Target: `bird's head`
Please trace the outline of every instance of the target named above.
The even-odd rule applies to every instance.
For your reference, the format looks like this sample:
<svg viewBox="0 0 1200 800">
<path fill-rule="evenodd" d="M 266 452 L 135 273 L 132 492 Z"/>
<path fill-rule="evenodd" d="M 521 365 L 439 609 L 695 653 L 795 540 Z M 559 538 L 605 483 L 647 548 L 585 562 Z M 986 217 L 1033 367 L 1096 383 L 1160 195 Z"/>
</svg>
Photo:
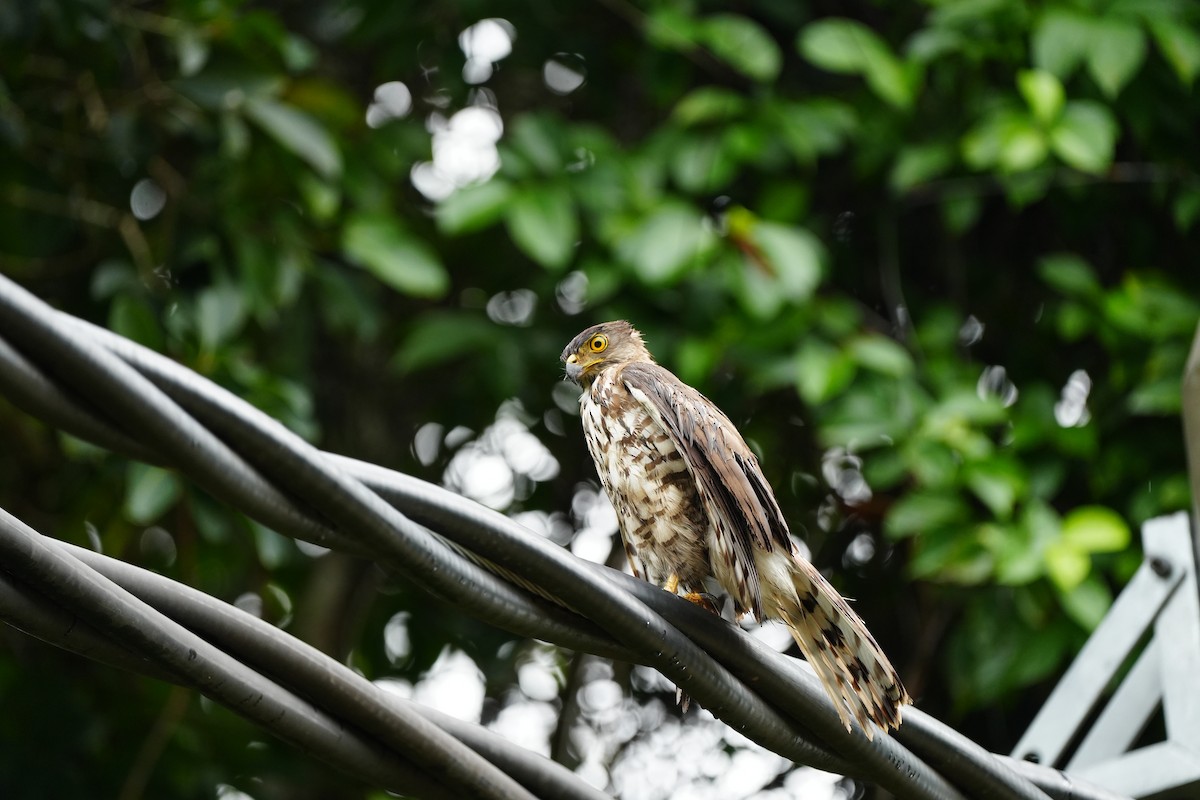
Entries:
<svg viewBox="0 0 1200 800">
<path fill-rule="evenodd" d="M 653 361 L 652 357 L 644 344 L 640 333 L 628 322 L 619 320 L 594 325 L 581 332 L 569 343 L 562 353 L 560 359 L 566 366 L 567 377 L 582 386 L 589 385 L 600 372 L 609 367 L 635 361 Z"/>
</svg>

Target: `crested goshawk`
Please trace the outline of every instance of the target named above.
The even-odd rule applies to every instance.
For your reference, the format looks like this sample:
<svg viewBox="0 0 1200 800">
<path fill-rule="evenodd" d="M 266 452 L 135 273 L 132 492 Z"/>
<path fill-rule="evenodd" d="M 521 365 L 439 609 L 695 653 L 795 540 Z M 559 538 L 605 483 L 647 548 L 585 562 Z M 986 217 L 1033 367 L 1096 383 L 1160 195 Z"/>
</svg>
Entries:
<svg viewBox="0 0 1200 800">
<path fill-rule="evenodd" d="M 637 330 L 623 320 L 591 326 L 574 338 L 561 354 L 568 376 L 582 387 L 581 416 L 588 447 L 617 518 L 633 573 L 673 593 L 682 589 L 689 600 L 704 604 L 703 581 L 710 574 L 732 596 L 737 612 L 783 621 L 826 689 L 847 729 L 853 715 L 870 739 L 873 723 L 885 731 L 901 724 L 901 707 L 911 701 L 892 665 L 849 604 L 796 549 L 779 506 L 754 454 L 728 418 L 710 401 L 653 360 Z"/>
</svg>

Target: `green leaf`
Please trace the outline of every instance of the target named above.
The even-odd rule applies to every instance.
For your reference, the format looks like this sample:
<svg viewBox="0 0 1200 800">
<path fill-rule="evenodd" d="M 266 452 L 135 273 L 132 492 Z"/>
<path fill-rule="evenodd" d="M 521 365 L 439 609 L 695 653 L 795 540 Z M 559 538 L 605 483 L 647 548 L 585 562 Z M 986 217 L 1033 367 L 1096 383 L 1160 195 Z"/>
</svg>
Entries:
<svg viewBox="0 0 1200 800">
<path fill-rule="evenodd" d="M 869 63 L 865 75 L 868 85 L 880 98 L 899 109 L 909 109 L 915 100 L 922 72 L 914 65 L 904 66 L 894 58 L 873 60 Z"/>
<path fill-rule="evenodd" d="M 941 58 L 961 51 L 967 42 L 964 36 L 958 32 L 941 28 L 925 28 L 915 32 L 908 40 L 905 47 L 906 57 L 910 60 L 926 64 L 931 63 Z"/>
<path fill-rule="evenodd" d="M 1087 577 L 1092 566 L 1088 554 L 1062 539 L 1049 543 L 1044 552 L 1047 573 L 1058 588 L 1064 592 L 1072 591 Z"/>
<path fill-rule="evenodd" d="M 502 218 L 513 195 L 512 185 L 502 179 L 493 178 L 486 182 L 459 188 L 438 205 L 435 213 L 438 228 L 443 234 L 454 236 L 480 230 L 490 226 Z"/>
<path fill-rule="evenodd" d="M 1052 74 L 1043 70 L 1023 70 L 1018 73 L 1017 80 L 1019 90 L 1036 119 L 1044 125 L 1049 125 L 1057 118 L 1063 107 L 1065 95 L 1061 82 Z"/>
<path fill-rule="evenodd" d="M 850 19 L 830 18 L 811 23 L 801 31 L 798 41 L 798 48 L 802 56 L 817 66 L 830 72 L 862 75 L 876 95 L 895 107 L 908 108 L 913 101 L 919 76 L 918 65 L 907 68 L 893 53 L 885 41 L 863 24 Z"/>
<path fill-rule="evenodd" d="M 961 498 L 954 494 L 948 494 L 916 491 L 906 494 L 890 508 L 885 521 L 885 530 L 888 536 L 897 539 L 928 532 L 937 529 L 962 524 L 969 516 L 968 508 Z"/>
<path fill-rule="evenodd" d="M 1032 60 L 1035 67 L 1047 71 L 1063 80 L 1068 77 L 1089 52 L 1092 19 L 1075 12 L 1060 8 L 1052 8 L 1043 15 L 1034 28 L 1031 44 Z"/>
<path fill-rule="evenodd" d="M 957 486 L 961 460 L 955 452 L 942 442 L 920 436 L 913 436 L 905 445 L 902 452 L 907 466 L 917 483 L 925 489 L 953 489 Z"/>
<path fill-rule="evenodd" d="M 785 305 L 802 303 L 809 298 L 819 282 L 824 251 L 817 239 L 805 230 L 776 223 L 761 221 L 745 210 L 736 210 L 729 215 L 731 238 L 742 241 L 742 251 L 724 260 L 735 276 L 734 287 L 743 306 L 751 315 L 763 321 L 775 317 Z"/>
<path fill-rule="evenodd" d="M 340 186 L 324 180 L 311 173 L 306 173 L 297 179 L 298 187 L 305 202 L 305 206 L 314 219 L 320 222 L 329 222 L 338 211 L 341 201 Z"/>
<path fill-rule="evenodd" d="M 675 281 L 688 269 L 704 262 L 713 246 L 714 238 L 701 213 L 692 207 L 678 202 L 668 201 L 660 206 L 629 235 L 618 243 L 617 252 L 621 260 L 634 268 L 642 279 L 653 285 L 664 285 Z"/>
<path fill-rule="evenodd" d="M 1021 526 L 992 524 L 984 524 L 978 528 L 979 539 L 994 557 L 996 565 L 995 577 L 998 584 L 1010 586 L 1018 586 L 1030 583 L 1042 575 L 1044 567 L 1041 548 L 1034 545 Z"/>
<path fill-rule="evenodd" d="M 1006 172 L 1020 172 L 1036 166 L 1045 159 L 1047 152 L 1046 137 L 1030 115 L 1013 109 L 1003 109 L 987 116 L 963 138 L 963 156 L 968 165 L 976 169 L 999 167 Z"/>
<path fill-rule="evenodd" d="M 894 448 L 887 448 L 875 451 L 864 461 L 863 474 L 867 481 L 869 486 L 877 490 L 890 490 L 900 485 L 907 478 L 907 470 L 905 462 L 900 453 Z"/>
<path fill-rule="evenodd" d="M 239 288 L 227 283 L 220 283 L 204 289 L 199 293 L 196 304 L 196 323 L 198 336 L 203 347 L 208 351 L 212 351 L 229 339 L 240 330 L 246 319 L 246 308 L 243 295 Z"/>
<path fill-rule="evenodd" d="M 1096 312 L 1081 303 L 1068 301 L 1061 304 L 1055 315 L 1056 327 L 1064 341 L 1071 342 L 1077 342 L 1094 329 L 1099 321 L 1099 317 Z"/>
<path fill-rule="evenodd" d="M 319 53 L 316 47 L 297 35 L 288 34 L 278 45 L 280 53 L 283 57 L 285 65 L 293 73 L 305 72 L 311 68 L 318 58 Z"/>
<path fill-rule="evenodd" d="M 1027 466 L 1027 474 L 1029 487 L 1028 492 L 1031 497 L 1042 499 L 1055 497 L 1061 489 L 1067 470 L 1065 463 L 1058 461 L 1035 461 Z"/>
<path fill-rule="evenodd" d="M 218 505 L 216 501 L 201 493 L 195 493 L 189 499 L 188 510 L 202 540 L 209 544 L 221 544 L 227 542 L 234 534 L 234 528 L 232 520 L 233 512 Z"/>
<path fill-rule="evenodd" d="M 876 34 L 864 25 L 853 20 L 837 18 L 831 18 L 811 23 L 800 32 L 798 46 L 800 54 L 817 66 L 831 72 L 846 74 L 861 74 L 865 69 L 865 65 L 870 59 L 879 57 L 880 53 L 888 54 L 887 46 Z"/>
<path fill-rule="evenodd" d="M 251 138 L 250 129 L 242 116 L 229 111 L 220 114 L 221 154 L 230 159 L 237 161 L 242 160 L 249 151 Z"/>
<path fill-rule="evenodd" d="M 944 535 L 939 537 L 917 538 L 913 555 L 908 564 L 908 571 L 913 578 L 964 585 L 978 585 L 983 583 L 993 574 L 995 565 L 993 555 L 969 537 Z"/>
<path fill-rule="evenodd" d="M 1046 140 L 1042 133 L 1031 126 L 1013 130 L 1004 143 L 1000 164 L 1003 169 L 1012 172 L 1027 170 L 1037 166 L 1045 160 L 1048 150 Z"/>
<path fill-rule="evenodd" d="M 1040 171 L 1010 172 L 1000 176 L 999 181 L 1004 190 L 1005 196 L 1011 207 L 1015 209 L 1021 209 L 1043 199 L 1049 190 L 1054 176 L 1052 172 L 1048 170 Z"/>
<path fill-rule="evenodd" d="M 859 303 L 846 296 L 839 297 L 830 295 L 812 309 L 815 315 L 814 323 L 821 331 L 835 339 L 843 339 L 860 330 L 863 324 L 864 310 Z"/>
<path fill-rule="evenodd" d="M 1178 231 L 1184 232 L 1188 231 L 1200 216 L 1200 187 L 1181 187 L 1180 192 L 1175 200 L 1173 208 L 1173 216 Z"/>
<path fill-rule="evenodd" d="M 1177 416 L 1182 409 L 1182 394 L 1180 377 L 1177 375 L 1163 376 L 1140 385 L 1130 392 L 1126 400 L 1126 406 L 1131 414 L 1146 416 Z"/>
<path fill-rule="evenodd" d="M 954 165 L 956 153 L 952 145 L 944 143 L 929 143 L 902 147 L 889 178 L 890 185 L 897 193 L 903 193 L 914 187 L 928 182 L 942 175 Z"/>
<path fill-rule="evenodd" d="M 1135 337 L 1162 341 L 1167 346 L 1193 334 L 1200 315 L 1200 303 L 1186 293 L 1145 278 L 1135 273 L 1127 273 L 1119 289 L 1111 292 L 1104 299 L 1104 314 L 1109 321 Z"/>
<path fill-rule="evenodd" d="M 678 145 L 671 156 L 670 163 L 672 177 L 682 190 L 694 194 L 711 193 L 727 185 L 734 176 L 738 165 L 727 153 L 720 137 L 715 134 L 686 136 Z"/>
<path fill-rule="evenodd" d="M 744 310 L 751 318 L 761 321 L 771 320 L 777 316 L 786 304 L 786 300 L 774 287 L 774 277 L 766 273 L 761 263 L 752 260 L 739 253 L 734 254 L 730 253 L 719 260 L 733 276 L 733 289 Z"/>
<path fill-rule="evenodd" d="M 537 185 L 519 188 L 506 211 L 505 220 L 510 237 L 524 253 L 542 266 L 553 269 L 562 268 L 571 260 L 579 233 L 579 225 L 574 200 L 568 190 L 560 185 Z"/>
<path fill-rule="evenodd" d="M 776 140 L 773 132 L 759 122 L 742 121 L 724 127 L 720 134 L 723 152 L 729 159 L 740 164 L 751 164 L 759 168 L 770 167 L 778 163 L 780 156 L 779 150 L 772 145 Z"/>
<path fill-rule="evenodd" d="M 444 312 L 420 317 L 412 330 L 404 339 L 393 360 L 393 364 L 403 373 L 412 373 L 469 354 L 487 357 L 495 355 L 497 341 L 503 340 L 503 332 L 491 321 L 479 315 L 456 312 Z"/>
<path fill-rule="evenodd" d="M 950 682 L 961 708 L 995 704 L 1018 687 L 1049 675 L 1060 662 L 1070 641 L 1058 623 L 1036 628 L 1024 619 L 1020 606 L 1037 604 L 1039 613 L 1043 604 L 1040 599 L 1022 602 L 1025 597 L 1032 597 L 1033 592 L 975 592 L 967 605 L 963 623 L 952 632 L 948 642 L 947 653 L 951 659 Z"/>
<path fill-rule="evenodd" d="M 819 156 L 837 153 L 845 147 L 846 142 L 857 127 L 858 121 L 853 110 L 845 104 L 826 99 L 803 102 L 777 102 L 768 106 L 770 112 L 767 121 L 796 160 L 802 164 L 809 164 Z"/>
<path fill-rule="evenodd" d="M 801 346 L 796 358 L 796 388 L 801 398 L 810 405 L 819 405 L 836 396 L 848 387 L 855 373 L 855 365 L 846 353 L 816 338 L 808 338 Z"/>
<path fill-rule="evenodd" d="M 136 270 L 126 259 L 110 258 L 99 263 L 94 269 L 89 289 L 90 298 L 98 301 L 128 293 L 136 294 L 144 289 Z"/>
<path fill-rule="evenodd" d="M 1029 119 L 1014 115 L 1008 119 L 1008 124 L 1002 132 L 999 159 L 999 166 L 1007 172 L 1017 172 L 1030 169 L 1040 164 L 1046 157 L 1048 148 L 1044 135 Z"/>
<path fill-rule="evenodd" d="M 904 347 L 894 340 L 881 335 L 864 335 L 851 340 L 848 346 L 853 358 L 857 364 L 867 369 L 895 378 L 901 378 L 911 373 L 913 368 L 912 356 Z"/>
<path fill-rule="evenodd" d="M 294 107 L 268 97 L 247 96 L 243 107 L 245 115 L 253 121 L 282 146 L 298 156 L 325 178 L 334 178 L 340 176 L 342 169 L 342 157 L 333 136 L 316 119 Z"/>
<path fill-rule="evenodd" d="M 252 520 L 249 523 L 251 528 L 256 551 L 260 562 L 267 570 L 273 570 L 283 565 L 296 548 L 293 540 L 278 533 Z"/>
<path fill-rule="evenodd" d="M 740 116 L 746 107 L 746 99 L 740 94 L 720 87 L 704 86 L 692 91 L 677 103 L 672 114 L 676 122 L 685 127 L 712 122 L 721 122 L 730 120 Z"/>
<path fill-rule="evenodd" d="M 1070 342 L 1078 341 L 1088 334 L 1097 320 L 1095 313 L 1079 303 L 1067 301 L 1059 307 L 1055 320 L 1057 329 L 1064 340 Z"/>
<path fill-rule="evenodd" d="M 863 463 L 863 476 L 870 487 L 880 491 L 888 491 L 897 487 L 907 479 L 908 473 L 904 460 L 894 447 L 887 447 L 870 453 Z"/>
<path fill-rule="evenodd" d="M 124 513 L 129 520 L 140 525 L 149 525 L 159 518 L 180 499 L 181 485 L 178 479 L 172 472 L 156 467 L 138 463 L 129 464 L 126 476 L 126 489 L 124 503 Z"/>
<path fill-rule="evenodd" d="M 1006 420 L 1006 412 L 1000 399 L 991 396 L 982 397 L 975 391 L 957 389 L 943 393 L 939 401 L 927 411 L 926 419 L 929 426 L 935 430 L 947 427 L 957 427 L 964 422 L 976 425 L 985 425 L 998 423 Z"/>
<path fill-rule="evenodd" d="M 1062 519 L 1062 539 L 1073 547 L 1085 553 L 1118 552 L 1128 548 L 1130 541 L 1130 529 L 1124 519 L 1110 508 L 1099 506 L 1084 506 L 1075 509 Z"/>
<path fill-rule="evenodd" d="M 1128 20 L 1101 17 L 1093 20 L 1091 24 L 1087 62 L 1089 72 L 1109 98 L 1116 96 L 1122 88 L 1134 75 L 1144 61 L 1146 48 L 1146 37 L 1138 24 Z"/>
<path fill-rule="evenodd" d="M 257 99 L 264 99 L 278 96 L 284 89 L 287 79 L 282 75 L 271 72 L 261 72 L 242 67 L 231 69 L 208 69 L 199 74 L 172 82 L 172 87 L 201 107 L 211 110 L 235 109 L 244 107 L 245 102 Z"/>
<path fill-rule="evenodd" d="M 700 35 L 713 54 L 740 72 L 760 82 L 772 81 L 778 76 L 782 61 L 782 55 L 776 42 L 764 28 L 749 18 L 735 14 L 717 14 L 704 19 L 701 24 Z"/>
<path fill-rule="evenodd" d="M 561 139 L 561 131 L 549 116 L 533 113 L 526 113 L 518 116 L 511 126 L 508 137 L 509 143 L 544 175 L 553 176 L 561 172 L 563 164 L 559 143 Z"/>
<path fill-rule="evenodd" d="M 109 312 L 108 327 L 115 332 L 157 351 L 161 351 L 163 346 L 162 328 L 151 306 L 143 299 L 131 294 L 118 294 L 113 300 Z"/>
<path fill-rule="evenodd" d="M 1024 519 L 1017 525 L 1006 524 L 1002 525 L 988 524 L 980 527 L 980 538 L 996 558 L 996 581 L 1002 585 L 1015 586 L 1029 584 L 1046 574 L 1044 551 L 1047 536 L 1039 535 Z"/>
<path fill-rule="evenodd" d="M 683 51 L 692 48 L 701 35 L 702 24 L 682 9 L 667 5 L 661 5 L 656 7 L 645 16 L 643 29 L 648 41 L 654 45 L 665 49 Z"/>
<path fill-rule="evenodd" d="M 435 252 L 423 241 L 409 233 L 392 216 L 370 213 L 358 213 L 349 218 L 343 230 L 341 247 L 349 260 L 366 269 L 381 281 L 404 294 L 427 298 L 439 298 L 449 290 L 449 276 Z"/>
<path fill-rule="evenodd" d="M 1061 521 L 1056 511 L 1046 502 L 1034 499 L 1023 504 L 1020 522 L 1022 528 L 1027 534 L 1035 549 L 1039 549 L 1059 538 L 1061 530 Z"/>
<path fill-rule="evenodd" d="M 758 201 L 761 216 L 763 220 L 784 223 L 795 223 L 808 215 L 812 194 L 811 187 L 798 182 L 785 179 L 772 181 L 763 186 Z"/>
<path fill-rule="evenodd" d="M 1156 41 L 1158 48 L 1184 84 L 1190 88 L 1200 68 L 1200 33 L 1181 21 L 1167 18 L 1156 18 L 1150 22 L 1150 30 Z"/>
<path fill-rule="evenodd" d="M 938 2 L 934 1 L 930 6 L 928 21 L 938 28 L 948 29 L 955 31 L 990 30 L 996 23 L 996 18 L 1002 13 L 1006 14 L 1011 12 L 1006 0 L 958 0 L 954 2 Z"/>
<path fill-rule="evenodd" d="M 179 64 L 180 74 L 186 78 L 196 75 L 206 64 L 209 56 L 210 48 L 210 42 L 200 31 L 190 25 L 181 30 L 174 40 Z"/>
<path fill-rule="evenodd" d="M 1069 296 L 1096 297 L 1103 291 L 1090 263 L 1078 256 L 1068 253 L 1058 253 L 1043 257 L 1038 264 L 1038 273 L 1044 281 L 1064 294 Z"/>
<path fill-rule="evenodd" d="M 1010 670 L 1008 682 L 1012 688 L 1032 685 L 1049 677 L 1063 662 L 1071 640 L 1054 627 L 1043 630 L 1021 631 L 1022 640 L 1020 649 L 1013 659 L 1006 659 Z"/>
<path fill-rule="evenodd" d="M 1010 519 L 1017 500 L 1024 495 L 1026 487 L 1025 476 L 1014 461 L 998 458 L 969 464 L 965 470 L 965 482 L 974 494 L 1000 519 Z"/>
<path fill-rule="evenodd" d="M 824 249 L 818 238 L 805 229 L 770 222 L 760 221 L 755 224 L 752 231 L 752 238 L 764 258 L 773 278 L 773 288 L 787 300 L 801 303 L 811 297 L 820 280 Z"/>
<path fill-rule="evenodd" d="M 676 350 L 673 362 L 679 376 L 686 382 L 690 383 L 703 381 L 713 374 L 716 367 L 716 363 L 721 354 L 718 350 L 714 349 L 706 339 L 693 338 L 689 337 L 680 342 Z M 779 384 L 786 383 L 780 379 Z"/>
<path fill-rule="evenodd" d="M 820 443 L 826 447 L 840 446 L 852 448 L 857 452 L 873 447 L 892 444 L 907 435 L 915 424 L 916 407 L 920 402 L 918 391 L 908 382 L 887 382 L 875 385 L 875 391 L 846 393 L 841 402 L 832 405 L 821 420 L 817 432 Z"/>
<path fill-rule="evenodd" d="M 1108 109 L 1094 101 L 1070 101 L 1066 106 L 1063 115 L 1050 134 L 1051 146 L 1056 155 L 1069 165 L 1082 171 L 1098 173 L 1107 169 L 1111 164 L 1118 130 L 1117 125 Z"/>
</svg>

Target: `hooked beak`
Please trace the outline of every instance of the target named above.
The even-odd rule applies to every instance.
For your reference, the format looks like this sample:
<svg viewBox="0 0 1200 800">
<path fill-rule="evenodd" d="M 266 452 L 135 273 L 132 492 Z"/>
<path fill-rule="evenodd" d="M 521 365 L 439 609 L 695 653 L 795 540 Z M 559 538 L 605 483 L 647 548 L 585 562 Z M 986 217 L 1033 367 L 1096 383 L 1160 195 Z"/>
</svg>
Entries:
<svg viewBox="0 0 1200 800">
<path fill-rule="evenodd" d="M 579 362 L 578 354 L 572 353 L 564 359 L 567 377 L 573 381 L 579 384 L 585 366 Z"/>
</svg>

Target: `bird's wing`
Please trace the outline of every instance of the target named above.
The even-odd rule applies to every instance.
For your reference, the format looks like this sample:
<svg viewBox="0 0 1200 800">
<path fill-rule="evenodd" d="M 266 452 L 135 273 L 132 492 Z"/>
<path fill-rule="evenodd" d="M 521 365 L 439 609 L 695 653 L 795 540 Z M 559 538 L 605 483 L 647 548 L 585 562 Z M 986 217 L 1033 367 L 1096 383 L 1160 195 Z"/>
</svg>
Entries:
<svg viewBox="0 0 1200 800">
<path fill-rule="evenodd" d="M 752 610 L 762 619 L 761 593 L 753 555 L 755 547 L 769 552 L 779 547 L 788 553 L 792 547 L 786 522 L 755 456 L 731 422 L 712 402 L 664 368 L 654 363 L 633 362 L 622 369 L 621 379 L 629 391 L 665 430 L 683 456 L 711 523 L 716 527 L 718 553 L 736 578 L 737 588 L 727 586 L 743 609 Z"/>
</svg>

